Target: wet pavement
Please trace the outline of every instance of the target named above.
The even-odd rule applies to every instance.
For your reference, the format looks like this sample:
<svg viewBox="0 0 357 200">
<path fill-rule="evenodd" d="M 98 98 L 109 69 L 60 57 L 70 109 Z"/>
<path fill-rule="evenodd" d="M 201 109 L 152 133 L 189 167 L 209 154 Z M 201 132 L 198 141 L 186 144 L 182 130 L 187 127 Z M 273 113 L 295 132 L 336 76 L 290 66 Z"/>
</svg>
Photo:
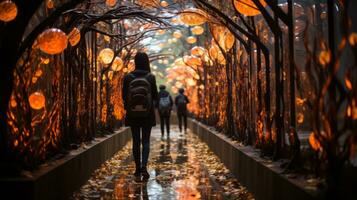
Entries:
<svg viewBox="0 0 357 200">
<path fill-rule="evenodd" d="M 94 172 L 91 178 L 79 191 L 75 192 L 72 199 L 139 199 L 162 200 L 219 199 L 254 199 L 252 195 L 243 187 L 239 183 L 212 152 L 208 148 L 206 144 L 202 142 L 193 134 L 189 131 L 185 134 L 179 133 L 177 126 L 173 126 L 169 138 L 165 137 L 161 139 L 161 131 L 157 128 L 153 128 L 151 139 L 151 147 L 148 170 L 151 178 L 147 181 L 137 180 L 133 177 L 134 165 L 131 153 L 131 141 L 111 159 L 101 166 L 102 167 Z"/>
</svg>

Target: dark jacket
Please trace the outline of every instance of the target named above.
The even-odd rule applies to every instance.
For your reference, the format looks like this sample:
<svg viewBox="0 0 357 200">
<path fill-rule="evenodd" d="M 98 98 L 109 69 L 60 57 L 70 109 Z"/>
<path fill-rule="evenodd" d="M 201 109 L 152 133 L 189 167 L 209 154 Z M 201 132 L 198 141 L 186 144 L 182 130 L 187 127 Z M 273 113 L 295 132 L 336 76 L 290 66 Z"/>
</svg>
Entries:
<svg viewBox="0 0 357 200">
<path fill-rule="evenodd" d="M 157 109 L 158 108 L 160 100 L 160 98 L 166 97 L 169 96 L 170 98 L 170 105 L 171 109 L 169 110 L 172 110 L 173 104 L 173 100 L 171 96 L 168 91 L 167 91 L 164 89 L 160 89 L 159 93 L 158 94 L 158 98 L 156 102 L 157 102 L 156 105 Z M 165 116 L 160 113 L 160 112 L 159 110 L 159 114 L 164 117 L 169 117 L 170 115 L 170 113 L 168 113 L 168 116 Z"/>
<path fill-rule="evenodd" d="M 156 80 L 154 75 L 150 74 L 148 78 L 148 82 L 149 81 L 151 85 L 152 95 L 153 102 L 151 111 L 149 116 L 144 118 L 131 118 L 128 116 L 125 117 L 125 125 L 128 126 L 156 126 L 156 122 L 154 108 L 154 102 L 158 97 L 158 93 L 156 84 Z M 126 98 L 128 94 L 128 89 L 130 84 L 132 80 L 134 80 L 131 74 L 132 74 L 136 77 L 141 77 L 146 75 L 150 72 L 146 71 L 140 70 L 136 70 L 124 76 L 123 87 L 122 93 L 122 97 L 124 104 L 125 111 L 127 107 Z"/>
<path fill-rule="evenodd" d="M 175 104 L 177 109 L 177 113 L 180 114 L 187 114 L 187 105 L 189 102 L 189 101 L 186 95 L 182 94 L 178 94 L 180 95 L 176 96 L 175 100 Z M 182 96 L 185 98 L 186 102 L 186 103 L 183 107 L 179 108 L 178 105 L 178 99 Z"/>
</svg>

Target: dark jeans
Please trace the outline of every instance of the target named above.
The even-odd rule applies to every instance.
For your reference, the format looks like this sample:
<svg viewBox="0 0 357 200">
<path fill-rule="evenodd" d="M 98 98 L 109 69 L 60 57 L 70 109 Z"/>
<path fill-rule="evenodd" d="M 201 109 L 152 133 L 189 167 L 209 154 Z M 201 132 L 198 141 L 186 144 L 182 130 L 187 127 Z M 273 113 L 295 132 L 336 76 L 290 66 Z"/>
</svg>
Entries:
<svg viewBox="0 0 357 200">
<path fill-rule="evenodd" d="M 185 113 L 177 113 L 179 125 L 179 129 L 181 133 L 182 131 L 182 120 L 184 124 L 184 131 L 186 131 L 187 127 L 187 114 Z"/>
<path fill-rule="evenodd" d="M 166 125 L 167 136 L 169 136 L 170 132 L 170 116 L 160 116 L 160 123 L 162 136 L 164 136 L 164 132 L 165 126 Z"/>
<path fill-rule="evenodd" d="M 133 147 L 132 145 L 133 150 L 133 154 L 136 166 L 136 169 L 145 168 L 146 168 L 148 160 L 150 148 L 150 136 L 152 127 L 151 126 L 145 127 L 138 127 L 134 126 L 136 127 L 130 127 L 131 129 L 133 141 Z M 140 154 L 140 144 L 142 144 L 142 154 Z"/>
</svg>

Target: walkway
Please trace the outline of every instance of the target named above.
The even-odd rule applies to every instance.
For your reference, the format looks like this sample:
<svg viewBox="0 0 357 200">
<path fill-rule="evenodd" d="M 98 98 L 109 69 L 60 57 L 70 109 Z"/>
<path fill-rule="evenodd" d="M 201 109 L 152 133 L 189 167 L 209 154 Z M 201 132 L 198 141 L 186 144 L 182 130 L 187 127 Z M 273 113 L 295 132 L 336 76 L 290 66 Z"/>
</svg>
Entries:
<svg viewBox="0 0 357 200">
<path fill-rule="evenodd" d="M 197 199 L 240 199 L 247 200 L 254 199 L 250 193 L 238 183 L 238 182 L 219 160 L 208 148 L 208 147 L 189 131 L 187 134 L 179 134 L 177 126 L 173 126 L 170 138 L 161 139 L 161 134 L 159 128 L 154 128 L 152 132 L 149 172 L 151 176 L 148 182 L 135 182 L 132 174 L 134 170 L 134 165 L 131 154 L 131 143 L 128 144 L 110 160 L 103 164 L 101 168 L 95 171 L 90 180 L 78 191 L 73 195 L 73 199 L 139 199 L 162 200 L 178 199 L 182 200 Z"/>
</svg>

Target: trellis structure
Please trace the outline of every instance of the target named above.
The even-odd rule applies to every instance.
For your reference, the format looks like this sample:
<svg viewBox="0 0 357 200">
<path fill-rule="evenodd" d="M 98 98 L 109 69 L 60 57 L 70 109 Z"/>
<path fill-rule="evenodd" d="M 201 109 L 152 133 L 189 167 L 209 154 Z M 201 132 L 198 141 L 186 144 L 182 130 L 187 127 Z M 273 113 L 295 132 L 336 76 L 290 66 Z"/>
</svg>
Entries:
<svg viewBox="0 0 357 200">
<path fill-rule="evenodd" d="M 214 1 L 197 0 L 189 1 L 180 0 L 171 3 L 173 10 L 192 16 L 186 19 L 189 25 L 200 25 L 210 31 L 200 35 L 197 43 L 202 49 L 193 55 L 188 51 L 167 70 L 169 83 L 174 91 L 181 87 L 185 87 L 191 101 L 189 108 L 193 116 L 205 123 L 215 127 L 240 142 L 260 148 L 263 155 L 275 159 L 290 158 L 287 169 L 296 169 L 308 160 L 300 154 L 301 148 L 314 158 L 310 166 L 315 166 L 314 171 L 325 167 L 329 185 L 336 183 L 341 171 L 356 155 L 357 92 L 356 87 L 356 55 L 357 35 L 352 28 L 356 26 L 356 19 L 352 19 L 349 8 L 357 6 L 350 1 L 316 0 L 312 1 L 296 0 L 278 1 L 248 0 Z M 13 159 L 25 166 L 32 167 L 54 154 L 74 148 L 94 138 L 97 133 L 105 134 L 120 126 L 124 115 L 120 91 L 123 75 L 133 69 L 132 57 L 136 51 L 146 49 L 139 42 L 155 31 L 171 28 L 165 15 L 157 15 L 164 9 L 171 9 L 166 4 L 160 6 L 160 1 L 111 1 L 101 2 L 78 0 L 58 1 L 50 0 L 14 1 L 18 8 L 18 16 L 13 22 L 0 23 L 2 66 L 0 75 L 4 82 L 1 86 L 1 151 L 4 159 Z M 36 43 L 39 34 L 51 27 L 56 27 L 68 34 L 75 28 L 80 31 L 80 43 L 67 47 L 61 54 L 49 55 L 39 50 Z M 104 64 L 97 55 L 105 48 L 114 49 L 109 64 Z M 301 147 L 299 134 L 308 134 L 310 147 Z M 28 98 L 36 92 L 37 104 L 45 104 L 34 110 Z M 192 3 L 197 9 L 185 9 L 185 3 Z M 163 55 L 153 55 L 152 60 L 159 59 Z M 187 46 L 191 48 L 196 41 L 191 40 Z M 123 63 L 115 62 L 117 56 Z"/>
</svg>

